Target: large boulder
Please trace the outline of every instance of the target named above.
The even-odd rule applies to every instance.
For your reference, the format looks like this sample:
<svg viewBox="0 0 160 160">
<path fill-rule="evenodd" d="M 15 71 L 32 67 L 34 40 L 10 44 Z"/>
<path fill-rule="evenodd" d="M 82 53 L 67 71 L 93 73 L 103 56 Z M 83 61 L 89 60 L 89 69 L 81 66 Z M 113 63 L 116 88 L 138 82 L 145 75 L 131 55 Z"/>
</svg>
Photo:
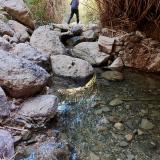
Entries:
<svg viewBox="0 0 160 160">
<path fill-rule="evenodd" d="M 8 131 L 0 129 L 0 157 L 2 160 L 5 156 L 6 159 L 12 159 L 14 156 L 14 143 L 13 139 L 11 135 Z"/>
<path fill-rule="evenodd" d="M 85 79 L 93 75 L 93 69 L 91 65 L 86 61 L 77 58 L 69 57 L 71 56 L 61 55 L 51 56 L 52 69 L 55 75 L 61 76 L 76 79 Z"/>
<path fill-rule="evenodd" d="M 11 45 L 8 41 L 1 37 L 0 38 L 0 49 L 6 51 L 7 51 L 11 50 L 12 46 Z"/>
<path fill-rule="evenodd" d="M 98 66 L 96 65 L 100 65 L 106 63 L 108 61 L 109 55 L 108 55 L 105 53 L 99 51 L 98 43 L 96 42 L 83 42 L 79 44 L 74 47 L 73 50 L 72 55 L 76 57 L 80 58 L 89 62 L 90 64 Z"/>
<path fill-rule="evenodd" d="M 30 41 L 31 45 L 37 49 L 39 51 L 43 53 L 49 54 L 50 55 L 65 54 L 65 48 L 63 44 L 61 42 L 59 37 L 60 35 L 60 33 L 56 31 L 54 31 L 48 26 L 40 26 L 39 28 L 34 31 L 31 37 Z"/>
<path fill-rule="evenodd" d="M 31 159 L 29 158 L 33 156 L 31 155 L 34 155 L 34 159 L 37 160 L 67 160 L 71 159 L 71 155 L 70 146 L 66 141 L 59 140 L 55 137 L 50 137 L 52 138 L 44 138 L 42 139 L 46 139 L 42 141 L 40 138 L 38 140 L 39 142 L 35 144 L 23 147 L 19 147 L 17 152 L 19 153 L 16 155 L 16 159 L 23 159 L 24 157 L 28 157 L 25 159 Z"/>
<path fill-rule="evenodd" d="M 12 30 L 14 30 L 14 31 L 17 35 L 19 37 L 17 37 L 21 43 L 22 42 L 29 41 L 30 37 L 29 33 L 28 32 L 28 28 L 21 24 L 16 21 L 12 20 L 9 20 L 8 23 Z"/>
<path fill-rule="evenodd" d="M 0 50 L 0 86 L 1 86 L 13 97 L 24 97 L 31 96 L 38 92 L 42 90 L 42 89 L 46 84 L 47 83 L 50 76 L 45 70 L 29 61 L 10 54 L 10 53 Z"/>
<path fill-rule="evenodd" d="M 10 104 L 7 100 L 7 98 L 5 94 L 5 93 L 1 87 L 0 88 L 0 119 L 2 119 L 8 117 L 10 114 Z"/>
<path fill-rule="evenodd" d="M 16 45 L 15 46 L 12 51 L 15 54 L 19 57 L 32 61 L 34 63 L 35 63 L 43 68 L 45 68 L 47 71 L 50 67 L 50 59 L 48 55 L 43 54 L 36 49 L 30 45 L 26 43 L 20 43 Z"/>
<path fill-rule="evenodd" d="M 56 111 L 58 106 L 58 98 L 56 96 L 52 95 L 42 95 L 32 98 L 29 99 L 23 103 L 21 108 L 19 112 L 18 112 L 20 116 L 28 117 L 33 120 L 40 124 L 40 123 L 44 125 L 44 123 L 51 119 L 52 118 L 56 115 Z"/>
<path fill-rule="evenodd" d="M 9 25 L 4 22 L 5 21 L 0 20 L 0 34 L 1 36 L 6 35 L 13 36 L 14 35 L 14 31 L 11 29 Z"/>
<path fill-rule="evenodd" d="M 30 27 L 32 29 L 36 28 L 35 27 L 35 25 L 31 15 L 31 13 L 27 6 L 24 2 L 23 0 L 3 0 L 3 2 L 2 0 L 0 4 L 4 9 L 5 11 L 15 19 L 21 23 L 25 25 Z"/>
<path fill-rule="evenodd" d="M 114 43 L 115 43 L 115 38 L 112 38 L 104 36 L 100 36 L 98 40 L 98 43 L 101 51 L 109 54 L 112 52 Z"/>
</svg>

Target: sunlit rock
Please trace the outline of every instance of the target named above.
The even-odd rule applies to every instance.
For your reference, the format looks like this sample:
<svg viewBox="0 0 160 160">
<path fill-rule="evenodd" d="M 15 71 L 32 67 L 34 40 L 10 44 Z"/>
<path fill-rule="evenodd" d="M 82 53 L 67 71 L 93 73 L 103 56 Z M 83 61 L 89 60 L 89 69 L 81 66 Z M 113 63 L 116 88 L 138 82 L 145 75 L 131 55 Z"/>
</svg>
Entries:
<svg viewBox="0 0 160 160">
<path fill-rule="evenodd" d="M 79 80 L 82 79 L 86 79 L 93 75 L 93 69 L 91 65 L 86 61 L 77 58 L 69 57 L 71 56 L 61 55 L 57 55 L 55 56 L 51 56 L 52 69 L 54 74 L 60 76 Z"/>
<path fill-rule="evenodd" d="M 110 56 L 105 53 L 99 51 L 98 43 L 96 42 L 83 42 L 79 44 L 74 47 L 73 50 L 72 55 L 79 58 L 83 59 L 87 61 L 91 64 L 97 66 L 103 64 L 107 62 Z"/>
</svg>

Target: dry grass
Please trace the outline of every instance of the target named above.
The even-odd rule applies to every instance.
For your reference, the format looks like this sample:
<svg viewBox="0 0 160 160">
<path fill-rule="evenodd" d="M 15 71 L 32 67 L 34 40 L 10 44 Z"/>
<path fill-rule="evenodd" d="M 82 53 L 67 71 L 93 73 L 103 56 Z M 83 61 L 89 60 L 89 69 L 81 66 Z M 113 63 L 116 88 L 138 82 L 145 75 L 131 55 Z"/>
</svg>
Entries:
<svg viewBox="0 0 160 160">
<path fill-rule="evenodd" d="M 62 0 L 26 0 L 26 3 L 27 1 L 29 8 L 30 6 L 31 12 L 32 12 L 34 17 L 37 21 L 37 22 L 42 23 L 54 22 L 58 23 L 61 22 L 61 21 L 63 17 L 63 13 L 64 7 L 65 2 Z"/>
<path fill-rule="evenodd" d="M 110 26 L 111 28 L 118 29 L 129 30 L 129 31 L 138 29 L 141 30 L 145 30 L 146 28 L 146 26 L 151 25 L 155 27 L 156 28 L 160 28 L 160 1 L 158 0 L 95 0 L 97 4 L 99 9 L 101 22 L 103 26 Z"/>
</svg>

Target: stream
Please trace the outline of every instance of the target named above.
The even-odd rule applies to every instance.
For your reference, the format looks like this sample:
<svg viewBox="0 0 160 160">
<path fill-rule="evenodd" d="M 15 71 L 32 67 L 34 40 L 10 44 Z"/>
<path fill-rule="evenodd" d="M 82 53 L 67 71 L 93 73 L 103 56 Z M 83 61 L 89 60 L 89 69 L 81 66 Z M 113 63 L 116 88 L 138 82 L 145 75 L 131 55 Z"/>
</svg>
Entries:
<svg viewBox="0 0 160 160">
<path fill-rule="evenodd" d="M 160 87 L 160 75 L 149 74 L 130 70 L 124 70 L 125 80 L 120 82 L 110 82 L 102 78 L 101 75 L 102 70 L 97 69 L 97 75 L 96 83 L 91 87 L 81 92 L 79 91 L 70 95 L 64 93 L 61 99 L 66 106 L 66 112 L 61 114 L 57 127 L 60 131 L 62 139 L 66 139 L 74 146 L 76 151 L 73 155 L 72 159 L 75 160 L 78 158 L 84 160 L 135 160 L 156 160 L 160 159 Z M 150 129 L 141 129 L 141 123 L 142 119 L 149 120 L 154 126 Z M 60 83 L 55 87 L 59 88 L 74 87 L 72 83 L 63 82 L 57 81 Z M 110 106 L 109 104 L 114 98 L 122 100 L 123 103 L 115 106 Z M 118 122 L 123 123 L 123 128 L 119 130 L 113 126 Z M 125 139 L 126 135 L 132 139 Z"/>
</svg>

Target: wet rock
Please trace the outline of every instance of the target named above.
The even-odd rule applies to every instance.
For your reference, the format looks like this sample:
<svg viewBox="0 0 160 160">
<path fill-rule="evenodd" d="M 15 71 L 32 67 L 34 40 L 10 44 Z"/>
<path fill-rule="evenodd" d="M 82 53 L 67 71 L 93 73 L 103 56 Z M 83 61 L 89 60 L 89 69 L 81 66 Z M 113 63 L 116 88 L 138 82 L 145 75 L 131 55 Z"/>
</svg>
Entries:
<svg viewBox="0 0 160 160">
<path fill-rule="evenodd" d="M 135 156 L 131 154 L 128 154 L 127 156 L 127 160 L 135 160 Z"/>
<path fill-rule="evenodd" d="M 71 57 L 64 55 L 56 55 L 51 57 L 52 65 L 52 69 L 54 73 L 55 74 L 59 76 L 71 78 L 76 79 L 85 79 L 93 75 L 93 69 L 91 65 L 87 62 L 83 60 L 76 58 Z"/>
<path fill-rule="evenodd" d="M 142 130 L 138 129 L 138 135 L 140 136 L 144 134 L 144 132 Z"/>
<path fill-rule="evenodd" d="M 147 130 L 153 129 L 154 127 L 153 123 L 146 119 L 142 119 L 140 126 L 140 128 Z"/>
<path fill-rule="evenodd" d="M 7 98 L 2 88 L 0 86 L 0 119 L 2 119 L 8 117 L 9 117 L 10 113 L 10 110 L 11 106 L 9 102 L 8 103 Z"/>
<path fill-rule="evenodd" d="M 10 94 L 10 96 L 18 98 L 19 97 L 26 97 L 31 96 L 41 91 L 48 81 L 50 76 L 45 70 L 38 66 L 34 64 L 29 61 L 10 54 L 7 52 L 0 50 L 0 84 L 6 91 L 6 92 Z"/>
<path fill-rule="evenodd" d="M 121 72 L 115 71 L 107 71 L 103 73 L 102 72 L 102 77 L 106 79 L 106 80 L 113 81 L 122 81 L 124 78 L 123 74 Z"/>
<path fill-rule="evenodd" d="M 13 36 L 14 35 L 14 31 L 10 28 L 10 26 L 1 20 L 0 21 L 0 34 L 1 36 L 6 35 Z"/>
<path fill-rule="evenodd" d="M 56 141 L 56 140 L 53 136 L 53 138 L 47 140 L 43 142 L 37 143 L 34 145 L 27 147 L 24 149 L 22 150 L 20 147 L 19 149 L 21 153 L 21 157 L 23 158 L 25 154 L 25 157 L 32 158 L 34 155 L 34 159 L 39 160 L 57 160 L 59 159 L 68 160 L 70 156 L 70 151 L 68 146 L 67 146 L 66 142 Z"/>
<path fill-rule="evenodd" d="M 110 108 L 106 107 L 102 107 L 104 108 L 99 109 L 94 112 L 98 115 L 99 115 L 103 113 L 110 112 L 111 111 Z"/>
<path fill-rule="evenodd" d="M 3 38 L 0 37 L 0 49 L 6 51 L 7 51 L 11 50 L 12 47 L 8 41 Z"/>
<path fill-rule="evenodd" d="M 96 40 L 97 38 L 97 37 L 96 33 L 92 30 L 86 30 L 88 31 L 84 31 L 83 34 L 82 34 L 87 42 L 92 42 Z"/>
<path fill-rule="evenodd" d="M 83 30 L 82 26 L 78 24 L 79 25 L 75 25 L 71 28 L 71 32 L 76 36 L 80 36 L 82 34 Z"/>
<path fill-rule="evenodd" d="M 21 109 L 19 111 L 19 115 L 22 117 L 27 117 L 35 121 L 39 124 L 45 125 L 43 124 L 48 121 L 56 115 L 58 104 L 58 98 L 56 96 L 52 95 L 41 95 L 33 98 L 31 98 L 29 99 L 23 103 Z"/>
<path fill-rule="evenodd" d="M 134 137 L 133 134 L 127 134 L 125 137 L 128 142 L 132 141 Z"/>
<path fill-rule="evenodd" d="M 61 103 L 63 104 L 58 105 L 57 112 L 58 110 L 58 113 L 62 114 L 66 114 L 71 110 L 70 106 L 66 103 Z"/>
<path fill-rule="evenodd" d="M 100 160 L 100 159 L 97 155 L 92 152 L 90 152 L 90 160 Z"/>
<path fill-rule="evenodd" d="M 90 64 L 98 66 L 99 65 L 103 64 L 107 62 L 110 56 L 105 53 L 101 52 L 99 52 L 99 50 L 98 43 L 96 42 L 83 42 L 77 45 L 73 48 L 73 52 L 72 55 L 79 58 L 83 59 L 89 62 Z"/>
<path fill-rule="evenodd" d="M 8 131 L 0 129 L 0 158 L 4 158 L 4 157 L 8 159 L 10 159 L 14 157 L 14 140 L 13 140 L 11 135 Z"/>
<path fill-rule="evenodd" d="M 29 60 L 47 70 L 49 70 L 50 67 L 51 69 L 50 63 L 50 59 L 48 55 L 43 54 L 33 47 L 26 43 L 20 43 L 16 45 L 15 46 L 12 51 L 15 54 L 19 57 L 22 58 Z"/>
<path fill-rule="evenodd" d="M 112 52 L 114 43 L 115 42 L 115 38 L 112 38 L 104 36 L 100 36 L 98 40 L 98 44 L 100 48 L 101 51 L 109 54 Z"/>
<path fill-rule="evenodd" d="M 124 125 L 122 123 L 118 122 L 119 123 L 115 123 L 114 127 L 118 130 L 122 130 L 120 131 L 124 130 Z"/>
<path fill-rule="evenodd" d="M 113 70 L 122 69 L 124 65 L 122 60 L 119 56 L 118 58 L 116 58 L 110 66 L 107 67 L 111 69 Z"/>
<path fill-rule="evenodd" d="M 128 145 L 128 143 L 124 141 L 121 141 L 119 145 L 121 146 L 119 147 L 127 147 Z"/>
<path fill-rule="evenodd" d="M 74 46 L 82 42 L 85 42 L 85 38 L 82 36 L 75 36 L 71 38 L 66 41 L 66 44 L 69 46 Z"/>
<path fill-rule="evenodd" d="M 123 104 L 123 101 L 120 99 L 118 98 L 116 98 L 112 100 L 109 104 L 111 106 L 117 106 Z"/>
<path fill-rule="evenodd" d="M 32 18 L 31 13 L 27 6 L 24 2 L 23 0 L 5 0 L 3 1 L 2 1 L 0 5 L 1 5 L 8 14 L 21 23 L 25 25 L 30 27 L 32 29 L 36 28 L 35 27 L 34 22 Z"/>
<path fill-rule="evenodd" d="M 49 55 L 52 55 L 65 54 L 66 51 L 64 46 L 61 42 L 59 37 L 60 35 L 60 33 L 52 30 L 50 26 L 40 26 L 39 28 L 34 31 L 32 35 L 30 40 L 30 44 L 34 47 L 39 51 L 43 53 L 45 53 Z"/>
<path fill-rule="evenodd" d="M 13 20 L 9 20 L 8 23 L 12 30 L 17 34 L 19 34 L 19 38 L 18 36 L 20 42 L 24 42 L 29 41 L 30 37 L 29 33 L 28 32 L 28 28 L 21 24 Z"/>
</svg>

